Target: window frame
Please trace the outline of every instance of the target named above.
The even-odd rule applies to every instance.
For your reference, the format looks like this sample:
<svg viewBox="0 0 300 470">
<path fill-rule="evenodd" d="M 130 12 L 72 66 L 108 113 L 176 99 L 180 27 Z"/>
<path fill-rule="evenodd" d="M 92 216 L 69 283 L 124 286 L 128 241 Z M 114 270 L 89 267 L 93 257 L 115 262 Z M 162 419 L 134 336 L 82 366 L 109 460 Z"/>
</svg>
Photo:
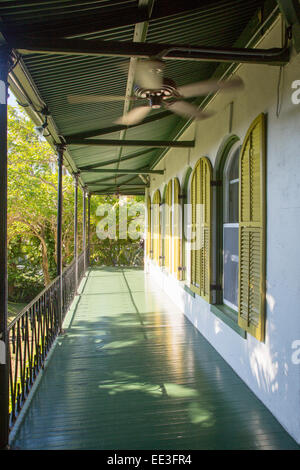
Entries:
<svg viewBox="0 0 300 470">
<path fill-rule="evenodd" d="M 172 269 L 172 274 L 177 280 L 181 280 L 182 274 L 182 235 L 181 231 L 182 227 L 182 217 L 181 191 L 181 187 L 179 179 L 176 176 L 173 180 L 172 207 L 172 214 L 171 218 L 172 222 L 172 243 L 171 247 Z M 176 265 L 175 260 L 178 260 Z"/>
<path fill-rule="evenodd" d="M 163 240 L 163 247 L 162 251 L 163 261 L 162 266 L 164 266 L 165 270 L 168 274 L 172 274 L 173 259 L 172 258 L 173 250 L 172 252 L 173 240 L 173 222 L 172 218 L 173 204 L 173 181 L 172 177 L 166 185 L 165 184 L 163 199 L 163 222 L 162 220 L 163 228 L 162 238 Z"/>
<path fill-rule="evenodd" d="M 193 205 L 195 202 L 196 206 L 195 212 L 197 209 L 197 198 L 203 206 L 204 211 L 201 216 L 199 221 L 202 240 L 202 245 L 200 249 L 194 250 L 190 249 L 190 283 L 189 287 L 191 291 L 200 296 L 209 304 L 211 304 L 212 255 L 212 205 L 213 201 L 212 194 L 212 178 L 213 170 L 211 162 L 209 158 L 205 156 L 200 158 L 196 163 L 193 170 L 190 181 L 191 226 L 197 223 L 197 218 L 193 224 L 193 213 L 194 209 Z M 196 200 L 193 199 L 193 190 L 194 178 L 198 181 L 199 187 L 195 184 L 195 188 L 194 192 Z M 199 169 L 198 179 L 196 177 Z M 198 278 L 196 275 L 198 268 Z M 197 282 L 195 282 L 195 277 L 197 277 Z"/>
<path fill-rule="evenodd" d="M 147 203 L 146 207 L 147 215 L 147 228 L 146 251 L 146 255 L 149 259 L 153 259 L 152 244 L 152 208 L 151 197 L 149 194 L 147 197 Z"/>
<path fill-rule="evenodd" d="M 187 230 L 189 220 L 188 214 L 186 213 L 188 205 L 190 202 L 190 197 L 191 179 L 193 172 L 193 168 L 190 166 L 188 166 L 185 173 L 181 186 L 181 195 L 180 199 L 181 207 L 181 214 L 182 218 L 181 223 L 182 224 L 181 235 L 182 240 L 181 247 L 181 280 L 187 282 L 189 277 L 187 274 L 187 259 L 189 255 L 187 252 L 188 243 Z"/>
<path fill-rule="evenodd" d="M 227 305 L 223 302 L 223 235 L 224 205 L 224 192 L 223 177 L 227 159 L 238 147 L 241 147 L 242 143 L 240 139 L 237 135 L 232 135 L 224 141 L 219 150 L 216 161 L 214 175 L 216 183 L 215 190 L 214 206 L 215 240 L 216 240 L 214 252 L 215 260 L 214 264 L 215 268 L 215 278 L 217 288 L 215 292 L 215 303 L 210 306 L 211 311 L 226 324 L 239 334 L 243 339 L 247 339 L 247 332 L 238 325 L 238 312 Z"/>
<path fill-rule="evenodd" d="M 151 218 L 152 226 L 152 230 L 151 234 L 152 242 L 151 244 L 153 253 L 152 258 L 157 265 L 161 267 L 162 265 L 162 226 L 161 207 L 162 201 L 161 197 L 161 193 L 159 189 L 156 189 L 153 194 L 152 199 L 152 204 L 151 208 L 152 220 Z M 158 237 L 154 239 L 154 230 L 156 229 L 156 221 L 158 223 Z M 156 197 L 159 200 L 156 203 Z M 156 216 L 158 221 L 155 220 Z M 155 252 L 157 248 L 157 253 Z M 158 205 L 158 207 L 155 206 Z"/>
<path fill-rule="evenodd" d="M 225 253 L 224 249 L 225 245 L 224 239 L 225 237 L 225 233 L 224 228 L 228 227 L 231 228 L 235 228 L 239 229 L 239 210 L 237 210 L 236 219 L 238 219 L 234 222 L 230 221 L 230 184 L 239 182 L 239 177 L 231 181 L 229 174 L 234 158 L 237 158 L 237 170 L 239 173 L 239 164 L 241 147 L 242 147 L 239 141 L 238 141 L 232 145 L 227 154 L 223 165 L 222 182 L 223 200 L 223 204 L 222 208 L 223 212 L 222 231 L 222 281 L 221 285 L 222 289 L 222 303 L 234 311 L 238 317 L 238 305 L 233 304 L 225 298 L 224 293 L 225 280 L 224 271 L 224 261 Z M 237 204 L 239 204 L 239 189 L 236 194 L 237 200 Z M 239 249 L 239 238 L 237 238 L 237 253 Z M 238 287 L 238 276 L 237 278 L 237 289 Z M 237 304 L 238 304 L 238 295 L 237 297 Z M 239 237 L 239 231 L 238 234 Z"/>
<path fill-rule="evenodd" d="M 224 212 L 224 172 L 228 159 L 241 145 L 239 137 L 233 134 L 226 142 L 221 151 L 221 156 L 217 167 L 215 176 L 218 183 L 216 186 L 216 251 L 216 283 L 219 288 L 216 291 L 216 305 L 225 305 L 223 301 L 223 271 L 224 267 L 223 258 L 224 255 L 223 250 L 224 245 L 223 240 Z M 237 311 L 231 309 L 233 313 L 237 315 Z M 230 308 L 227 304 L 226 307 Z"/>
</svg>

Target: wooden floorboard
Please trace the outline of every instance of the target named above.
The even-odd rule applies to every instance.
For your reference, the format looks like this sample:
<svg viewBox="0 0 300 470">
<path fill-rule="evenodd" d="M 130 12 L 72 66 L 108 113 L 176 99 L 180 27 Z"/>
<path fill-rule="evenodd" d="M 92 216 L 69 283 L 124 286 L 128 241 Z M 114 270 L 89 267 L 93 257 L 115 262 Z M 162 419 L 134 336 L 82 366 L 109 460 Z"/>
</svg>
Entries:
<svg viewBox="0 0 300 470">
<path fill-rule="evenodd" d="M 270 413 L 221 357 L 158 287 L 142 271 L 105 268 L 90 271 L 82 291 L 73 304 L 64 324 L 65 334 L 58 339 L 56 347 L 14 440 L 13 447 L 24 449 L 239 449 L 298 449 L 297 445 Z"/>
</svg>

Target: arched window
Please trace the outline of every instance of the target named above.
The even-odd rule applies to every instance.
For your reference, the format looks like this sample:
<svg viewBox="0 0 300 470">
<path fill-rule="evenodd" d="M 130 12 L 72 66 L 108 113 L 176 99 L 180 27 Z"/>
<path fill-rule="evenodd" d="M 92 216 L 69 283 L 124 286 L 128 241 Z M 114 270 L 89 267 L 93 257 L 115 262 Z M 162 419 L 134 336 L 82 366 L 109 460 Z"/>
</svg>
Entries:
<svg viewBox="0 0 300 470">
<path fill-rule="evenodd" d="M 156 190 L 153 197 L 153 208 L 152 212 L 153 216 L 152 221 L 153 230 L 152 235 L 152 242 L 153 258 L 159 266 L 161 263 L 161 219 L 160 212 L 161 198 L 160 191 Z"/>
<path fill-rule="evenodd" d="M 217 162 L 215 178 L 216 180 L 216 242 L 216 286 L 216 303 L 237 324 L 238 288 L 237 284 L 230 285 L 230 279 L 238 281 L 238 228 L 239 184 L 239 159 L 240 147 L 239 137 L 232 135 L 225 142 L 221 147 L 217 157 Z M 234 236 L 230 240 L 230 234 Z"/>
<path fill-rule="evenodd" d="M 146 249 L 146 255 L 150 258 L 152 253 L 151 246 L 151 200 L 150 196 L 148 196 L 147 201 L 147 230 Z"/>
<path fill-rule="evenodd" d="M 211 173 L 212 173 L 210 161 L 205 156 L 199 160 L 194 169 L 191 181 L 191 200 L 192 222 L 191 257 L 191 290 L 200 295 L 208 302 L 210 302 L 211 260 Z"/>
<path fill-rule="evenodd" d="M 236 136 L 232 136 L 228 141 L 222 151 L 220 163 L 216 173 L 217 205 L 217 230 L 216 234 L 217 242 L 216 264 L 217 268 L 216 276 L 217 282 L 217 304 L 212 311 L 220 310 L 228 316 L 231 321 L 261 341 L 264 339 L 265 314 L 264 308 L 265 296 L 265 118 L 262 113 L 251 125 L 241 147 Z"/>
<path fill-rule="evenodd" d="M 164 240 L 164 264 L 168 272 L 171 272 L 172 266 L 172 208 L 172 180 L 170 180 L 168 184 L 166 189 L 164 209 L 164 219 L 165 223 Z"/>
<path fill-rule="evenodd" d="M 240 147 L 234 146 L 229 153 L 224 166 L 223 177 L 223 221 L 222 226 L 223 248 L 223 303 L 238 312 L 238 265 L 239 255 L 238 251 L 239 247 L 239 161 Z"/>
<path fill-rule="evenodd" d="M 181 232 L 182 214 L 180 202 L 180 184 L 178 178 L 175 178 L 174 181 L 173 216 L 173 272 L 178 280 L 182 279 L 181 278 L 181 274 L 182 270 L 180 272 L 179 268 L 181 267 L 181 249 L 182 245 L 181 241 L 182 239 Z"/>
<path fill-rule="evenodd" d="M 181 203 L 181 232 L 182 236 L 181 241 L 181 262 L 180 271 L 181 275 L 180 279 L 183 280 L 187 279 L 186 264 L 188 254 L 186 253 L 187 249 L 187 230 L 188 224 L 187 226 L 188 219 L 187 215 L 188 209 L 188 198 L 190 178 L 192 172 L 192 168 L 188 167 L 185 174 L 182 184 Z"/>
</svg>

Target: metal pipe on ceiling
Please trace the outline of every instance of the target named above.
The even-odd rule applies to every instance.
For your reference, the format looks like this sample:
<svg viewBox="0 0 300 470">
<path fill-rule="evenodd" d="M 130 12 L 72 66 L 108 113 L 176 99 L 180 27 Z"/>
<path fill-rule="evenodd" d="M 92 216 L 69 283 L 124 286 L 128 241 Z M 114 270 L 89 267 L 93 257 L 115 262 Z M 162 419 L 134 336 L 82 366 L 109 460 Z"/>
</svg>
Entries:
<svg viewBox="0 0 300 470">
<path fill-rule="evenodd" d="M 43 39 L 37 39 L 21 36 L 13 36 L 7 33 L 6 36 L 9 46 L 25 54 L 29 53 L 79 55 L 124 57 L 151 58 L 159 57 L 169 60 L 207 61 L 220 62 L 232 62 L 277 65 L 285 65 L 289 60 L 290 56 L 290 52 L 288 48 L 252 49 L 236 48 L 218 48 L 203 46 L 193 46 L 176 44 L 144 43 L 124 41 L 88 41 L 82 40 L 53 38 Z"/>
<path fill-rule="evenodd" d="M 65 140 L 67 145 L 78 145 L 101 146 L 121 146 L 148 147 L 155 148 L 166 147 L 189 148 L 193 148 L 195 145 L 195 141 L 161 141 L 139 140 L 122 140 L 122 141 L 115 139 L 82 139 L 66 138 Z"/>
<path fill-rule="evenodd" d="M 159 174 L 163 175 L 165 170 L 140 169 L 95 169 L 91 170 L 86 170 L 83 172 L 92 173 L 104 173 L 123 174 Z"/>
</svg>

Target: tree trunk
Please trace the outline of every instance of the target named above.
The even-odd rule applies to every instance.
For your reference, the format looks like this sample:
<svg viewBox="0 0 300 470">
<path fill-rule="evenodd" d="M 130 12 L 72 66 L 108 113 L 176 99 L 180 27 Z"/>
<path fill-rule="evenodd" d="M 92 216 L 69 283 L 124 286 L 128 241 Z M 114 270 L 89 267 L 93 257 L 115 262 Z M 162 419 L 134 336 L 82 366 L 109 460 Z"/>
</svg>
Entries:
<svg viewBox="0 0 300 470">
<path fill-rule="evenodd" d="M 42 250 L 42 267 L 44 278 L 44 282 L 45 288 L 51 281 L 49 273 L 49 268 L 47 248 L 46 242 L 41 238 L 40 238 Z"/>
</svg>

